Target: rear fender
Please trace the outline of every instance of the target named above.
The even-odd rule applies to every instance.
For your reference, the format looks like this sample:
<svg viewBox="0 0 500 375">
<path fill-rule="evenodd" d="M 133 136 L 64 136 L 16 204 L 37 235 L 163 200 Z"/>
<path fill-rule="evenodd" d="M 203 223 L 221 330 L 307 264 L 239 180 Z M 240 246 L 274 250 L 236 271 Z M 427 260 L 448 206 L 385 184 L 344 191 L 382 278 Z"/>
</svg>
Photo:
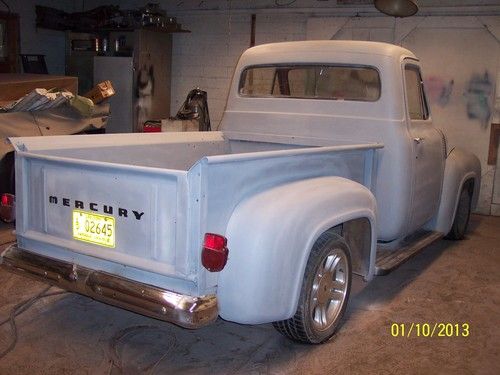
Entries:
<svg viewBox="0 0 500 375">
<path fill-rule="evenodd" d="M 222 318 L 240 323 L 257 324 L 286 319 L 294 315 L 297 307 L 304 272 L 311 248 L 320 235 L 330 229 L 349 222 L 345 229 L 347 237 L 351 238 L 354 248 L 358 253 L 353 256 L 353 267 L 367 279 L 371 279 L 373 275 L 376 244 L 375 226 L 376 208 L 375 198 L 368 189 L 356 182 L 340 177 L 322 177 L 295 182 L 270 189 L 249 198 L 239 204 L 229 222 L 226 234 L 228 239 L 229 258 L 225 269 L 220 273 L 217 296 L 219 305 L 219 313 Z M 368 229 L 371 235 L 359 236 L 355 233 Z M 358 238 L 368 238 L 364 247 Z"/>
</svg>

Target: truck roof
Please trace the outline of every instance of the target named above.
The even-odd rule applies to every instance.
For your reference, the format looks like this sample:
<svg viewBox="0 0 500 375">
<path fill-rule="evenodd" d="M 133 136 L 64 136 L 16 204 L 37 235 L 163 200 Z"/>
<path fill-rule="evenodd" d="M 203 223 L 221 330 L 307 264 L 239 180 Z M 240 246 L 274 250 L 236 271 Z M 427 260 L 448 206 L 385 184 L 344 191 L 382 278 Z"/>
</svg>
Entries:
<svg viewBox="0 0 500 375">
<path fill-rule="evenodd" d="M 407 57 L 417 59 L 417 57 L 410 51 L 399 46 L 387 43 L 366 41 L 324 40 L 316 41 L 300 41 L 273 43 L 260 45 L 249 49 L 244 52 L 240 61 L 249 66 L 255 62 L 266 63 L 277 63 L 298 62 L 312 54 L 317 58 L 323 55 L 328 61 L 336 55 L 345 54 L 354 55 L 352 54 L 375 55 L 389 57 L 398 59 Z"/>
</svg>

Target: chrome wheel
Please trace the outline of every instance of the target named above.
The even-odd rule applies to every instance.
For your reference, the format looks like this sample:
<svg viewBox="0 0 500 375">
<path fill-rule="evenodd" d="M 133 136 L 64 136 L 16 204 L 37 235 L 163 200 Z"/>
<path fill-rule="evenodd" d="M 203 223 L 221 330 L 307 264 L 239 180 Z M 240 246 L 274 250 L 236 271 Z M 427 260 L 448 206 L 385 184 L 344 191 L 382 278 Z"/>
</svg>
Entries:
<svg viewBox="0 0 500 375">
<path fill-rule="evenodd" d="M 337 319 L 345 299 L 348 284 L 346 274 L 348 271 L 347 257 L 343 251 L 339 249 L 333 249 L 330 253 L 319 266 L 313 281 L 310 305 L 310 312 L 314 328 L 318 331 L 328 330 Z"/>
<path fill-rule="evenodd" d="M 352 277 L 350 251 L 346 242 L 334 229 L 323 233 L 318 239 L 311 250 L 304 274 L 297 310 L 294 316 L 286 320 L 274 322 L 274 327 L 282 334 L 294 340 L 306 343 L 317 344 L 327 341 L 334 335 L 341 323 L 342 317 L 346 309 L 349 296 Z"/>
</svg>

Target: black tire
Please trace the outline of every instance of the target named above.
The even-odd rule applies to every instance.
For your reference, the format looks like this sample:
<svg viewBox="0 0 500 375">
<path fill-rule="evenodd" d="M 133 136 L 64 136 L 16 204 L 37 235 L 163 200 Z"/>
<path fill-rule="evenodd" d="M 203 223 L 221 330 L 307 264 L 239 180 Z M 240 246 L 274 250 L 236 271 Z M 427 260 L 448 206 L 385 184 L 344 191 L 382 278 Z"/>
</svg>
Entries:
<svg viewBox="0 0 500 375">
<path fill-rule="evenodd" d="M 14 153 L 10 152 L 5 155 L 3 159 L 0 160 L 0 193 L 6 193 L 15 194 L 15 182 Z"/>
<path fill-rule="evenodd" d="M 306 267 L 297 310 L 294 316 L 289 319 L 272 323 L 276 330 L 290 339 L 304 343 L 313 344 L 319 344 L 328 340 L 334 335 L 340 324 L 343 315 L 347 306 L 352 280 L 351 258 L 349 248 L 344 239 L 332 231 L 327 231 L 320 236 L 313 247 Z"/>
<path fill-rule="evenodd" d="M 446 239 L 453 240 L 462 240 L 465 236 L 470 218 L 471 211 L 472 193 L 472 189 L 470 189 L 468 184 L 465 184 L 461 191 L 452 227 L 450 231 L 446 236 Z"/>
</svg>

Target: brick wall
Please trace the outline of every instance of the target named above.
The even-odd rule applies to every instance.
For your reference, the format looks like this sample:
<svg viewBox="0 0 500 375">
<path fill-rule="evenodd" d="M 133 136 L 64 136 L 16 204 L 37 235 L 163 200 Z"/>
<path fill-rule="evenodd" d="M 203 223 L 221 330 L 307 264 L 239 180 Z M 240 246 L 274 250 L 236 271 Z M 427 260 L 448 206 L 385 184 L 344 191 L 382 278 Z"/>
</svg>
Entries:
<svg viewBox="0 0 500 375">
<path fill-rule="evenodd" d="M 177 17 L 183 27 L 193 32 L 188 34 L 174 34 L 173 45 L 172 96 L 171 106 L 173 116 L 183 102 L 187 94 L 192 88 L 199 87 L 208 92 L 208 98 L 211 121 L 214 128 L 219 124 L 223 113 L 233 71 L 240 55 L 250 45 L 251 13 L 241 13 L 235 14 L 184 15 Z M 256 22 L 256 44 L 282 41 L 301 40 L 306 39 L 306 29 L 307 17 L 293 14 L 271 15 L 257 15 Z"/>
</svg>

